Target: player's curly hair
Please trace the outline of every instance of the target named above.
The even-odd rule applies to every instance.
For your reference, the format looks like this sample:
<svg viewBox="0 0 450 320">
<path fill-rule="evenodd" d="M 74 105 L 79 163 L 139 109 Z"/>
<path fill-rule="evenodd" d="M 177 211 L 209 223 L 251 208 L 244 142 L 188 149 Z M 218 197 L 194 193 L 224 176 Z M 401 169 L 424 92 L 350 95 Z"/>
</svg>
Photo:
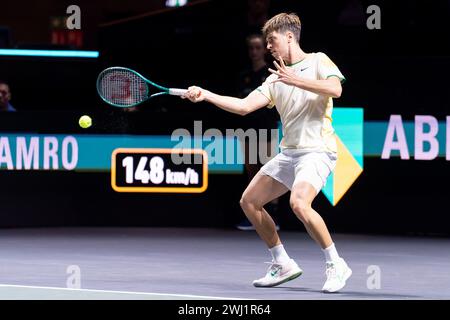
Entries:
<svg viewBox="0 0 450 320">
<path fill-rule="evenodd" d="M 266 40 L 268 34 L 272 32 L 277 32 L 281 33 L 284 32 L 289 31 L 293 33 L 298 43 L 299 43 L 300 39 L 301 23 L 300 19 L 297 14 L 293 13 L 280 13 L 272 18 L 266 22 L 262 29 L 263 36 Z"/>
</svg>

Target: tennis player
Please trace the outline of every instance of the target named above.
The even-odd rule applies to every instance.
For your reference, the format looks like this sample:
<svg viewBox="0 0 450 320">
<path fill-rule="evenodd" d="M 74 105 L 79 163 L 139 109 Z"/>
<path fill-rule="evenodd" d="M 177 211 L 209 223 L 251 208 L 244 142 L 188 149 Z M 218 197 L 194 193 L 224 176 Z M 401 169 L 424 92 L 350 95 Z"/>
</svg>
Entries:
<svg viewBox="0 0 450 320">
<path fill-rule="evenodd" d="M 272 261 L 266 275 L 252 283 L 257 287 L 269 287 L 276 286 L 296 278 L 302 274 L 302 270 L 286 251 L 275 228 L 274 221 L 263 207 L 267 203 L 291 190 L 290 205 L 293 211 L 302 222 L 309 234 L 323 250 L 326 262 L 326 279 L 322 292 L 335 292 L 341 290 L 352 273 L 345 261 L 340 257 L 325 223 L 322 218 L 311 206 L 314 199 L 325 184 L 337 161 L 337 148 L 332 121 L 333 98 L 340 98 L 342 90 L 341 83 L 346 80 L 336 65 L 323 53 L 305 53 L 300 46 L 301 21 L 296 14 L 281 13 L 268 20 L 263 28 L 263 34 L 267 42 L 267 47 L 275 59 L 276 70 L 268 69 L 272 74 L 258 88 L 242 99 L 219 95 L 196 86 L 190 87 L 184 97 L 193 102 L 207 101 L 229 112 L 244 115 L 264 107 L 271 108 L 275 106 L 280 115 L 283 132 L 283 138 L 280 144 L 281 152 L 263 166 L 244 192 L 240 201 L 241 207 L 261 238 L 267 245 L 272 256 Z"/>
</svg>

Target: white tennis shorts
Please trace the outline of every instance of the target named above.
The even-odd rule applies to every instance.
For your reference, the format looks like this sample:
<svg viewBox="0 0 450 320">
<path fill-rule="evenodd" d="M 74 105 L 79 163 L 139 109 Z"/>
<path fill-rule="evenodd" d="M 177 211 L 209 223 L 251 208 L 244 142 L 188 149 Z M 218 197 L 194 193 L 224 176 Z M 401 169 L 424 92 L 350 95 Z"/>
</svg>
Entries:
<svg viewBox="0 0 450 320">
<path fill-rule="evenodd" d="M 337 159 L 337 154 L 328 152 L 306 152 L 295 149 L 285 149 L 264 165 L 260 170 L 262 174 L 267 175 L 282 183 L 291 190 L 293 186 L 299 182 L 308 182 L 315 188 L 317 193 L 319 193 L 326 183 L 327 178 L 335 168 Z"/>
</svg>

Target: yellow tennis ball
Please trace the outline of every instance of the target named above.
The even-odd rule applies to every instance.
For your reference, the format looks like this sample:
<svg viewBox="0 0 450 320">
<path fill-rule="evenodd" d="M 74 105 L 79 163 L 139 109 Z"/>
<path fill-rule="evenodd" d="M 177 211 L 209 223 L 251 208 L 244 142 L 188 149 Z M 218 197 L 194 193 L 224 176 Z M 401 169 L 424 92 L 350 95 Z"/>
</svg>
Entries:
<svg viewBox="0 0 450 320">
<path fill-rule="evenodd" d="M 90 127 L 92 124 L 92 119 L 88 115 L 84 115 L 80 117 L 79 122 L 80 127 L 85 129 Z"/>
</svg>

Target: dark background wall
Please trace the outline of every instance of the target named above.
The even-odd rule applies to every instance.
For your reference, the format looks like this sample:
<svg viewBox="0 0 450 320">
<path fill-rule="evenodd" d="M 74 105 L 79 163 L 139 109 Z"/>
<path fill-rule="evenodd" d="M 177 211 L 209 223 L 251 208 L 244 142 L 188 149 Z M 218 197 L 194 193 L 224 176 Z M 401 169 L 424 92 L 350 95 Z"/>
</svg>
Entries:
<svg viewBox="0 0 450 320">
<path fill-rule="evenodd" d="M 181 127 L 192 128 L 194 119 L 204 121 L 203 128 L 237 128 L 241 126 L 240 118 L 206 104 L 194 105 L 172 97 L 164 97 L 142 106 L 137 113 L 127 113 L 105 106 L 96 95 L 95 80 L 99 71 L 108 66 L 121 65 L 136 69 L 156 82 L 181 87 L 197 84 L 224 94 L 233 94 L 237 75 L 246 62 L 244 37 L 256 29 L 247 23 L 247 1 L 206 1 L 190 6 L 115 22 L 115 18 L 124 18 L 162 8 L 162 3 L 148 2 L 148 7 L 132 0 L 125 11 L 124 5 L 112 2 L 91 4 L 80 2 L 80 8 L 87 8 L 86 49 L 98 49 L 102 56 L 97 60 L 64 59 L 0 58 L 0 78 L 9 79 L 13 92 L 13 103 L 20 112 L 0 115 L 0 132 L 77 133 L 171 134 L 172 129 Z M 416 114 L 432 115 L 442 122 L 450 112 L 447 80 L 450 68 L 448 19 L 450 15 L 449 1 L 278 1 L 271 1 L 270 15 L 283 11 L 293 11 L 299 14 L 303 23 L 301 42 L 306 52 L 325 51 L 337 64 L 347 78 L 342 97 L 334 102 L 336 106 L 364 107 L 365 119 L 388 121 L 390 114 L 401 114 L 405 120 L 413 120 Z M 0 192 L 3 205 L 0 215 L 0 225 L 6 227 L 21 226 L 72 225 L 201 226 L 230 227 L 242 217 L 238 202 L 246 183 L 246 175 L 211 175 L 208 191 L 199 195 L 116 194 L 110 189 L 109 173 L 45 172 L 4 171 L 0 172 Z M 450 211 L 448 207 L 449 162 L 442 158 L 431 161 L 403 161 L 399 159 L 382 160 L 376 157 L 365 159 L 364 172 L 337 206 L 333 208 L 321 193 L 315 203 L 333 231 L 352 232 L 450 234 Z M 24 16 L 17 6 L 8 2 L 8 14 L 0 13 L 0 24 L 14 26 L 14 34 L 24 42 L 45 42 L 47 29 L 36 27 L 35 33 L 25 26 L 41 19 L 64 5 L 52 6 L 51 1 Z M 369 4 L 379 4 L 382 16 L 382 30 L 368 30 L 365 24 L 367 17 L 365 10 Z M 281 226 L 285 229 L 303 229 L 291 212 L 285 195 L 282 200 Z M 78 116 L 88 112 L 97 123 L 87 131 L 82 131 L 77 124 Z"/>
</svg>

